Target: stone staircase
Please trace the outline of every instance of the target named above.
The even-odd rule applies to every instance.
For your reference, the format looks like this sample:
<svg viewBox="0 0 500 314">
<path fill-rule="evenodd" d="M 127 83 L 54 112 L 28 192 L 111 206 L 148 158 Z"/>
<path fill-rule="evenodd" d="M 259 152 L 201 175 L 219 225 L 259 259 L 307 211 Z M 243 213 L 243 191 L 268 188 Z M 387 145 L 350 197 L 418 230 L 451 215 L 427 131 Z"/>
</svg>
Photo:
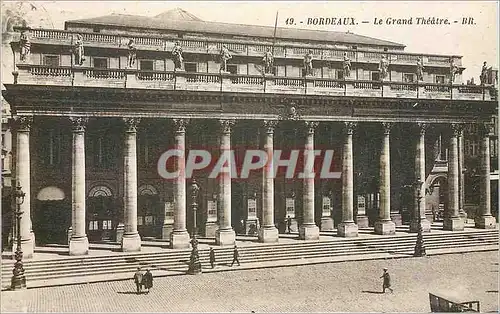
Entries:
<svg viewBox="0 0 500 314">
<path fill-rule="evenodd" d="M 167 249 L 162 251 L 131 253 L 110 253 L 106 255 L 91 255 L 80 257 L 66 257 L 47 260 L 28 260 L 24 264 L 28 288 L 103 281 L 130 279 L 138 266 L 151 268 L 155 277 L 186 274 L 191 250 L 173 250 Z M 298 265 L 353 260 L 412 257 L 417 234 L 400 234 L 396 236 L 361 237 L 349 239 L 335 238 L 318 241 L 296 241 L 286 243 L 266 244 L 254 243 L 239 247 L 240 261 L 244 269 Z M 476 230 L 471 231 L 430 233 L 425 235 L 425 244 L 428 255 L 489 250 L 498 250 L 498 230 Z M 215 248 L 217 263 L 216 271 L 230 270 L 229 265 L 232 260 L 232 247 Z M 1 280 L 2 290 L 9 287 L 12 274 L 13 260 L 3 260 L 1 272 Z M 210 270 L 208 249 L 200 249 L 200 260 L 204 269 Z"/>
</svg>

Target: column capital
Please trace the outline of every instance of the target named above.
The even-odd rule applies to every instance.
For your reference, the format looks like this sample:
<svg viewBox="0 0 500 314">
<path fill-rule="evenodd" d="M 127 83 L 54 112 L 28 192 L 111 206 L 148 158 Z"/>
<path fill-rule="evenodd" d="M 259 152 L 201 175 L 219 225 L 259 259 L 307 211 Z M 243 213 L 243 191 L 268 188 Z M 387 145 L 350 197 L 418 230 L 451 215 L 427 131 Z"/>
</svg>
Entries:
<svg viewBox="0 0 500 314">
<path fill-rule="evenodd" d="M 456 123 L 452 123 L 450 126 L 450 127 L 452 131 L 453 136 L 457 136 L 455 137 L 461 136 L 464 128 L 464 124 Z"/>
<path fill-rule="evenodd" d="M 278 121 L 276 120 L 263 120 L 263 124 L 267 134 L 273 134 L 276 127 L 278 123 Z"/>
<path fill-rule="evenodd" d="M 314 134 L 316 128 L 318 127 L 319 123 L 318 121 L 304 121 L 306 125 L 307 129 L 307 133 L 310 134 Z"/>
<path fill-rule="evenodd" d="M 358 125 L 358 122 L 348 121 L 346 121 L 344 122 L 345 128 L 344 130 L 347 135 L 353 135 L 354 132 Z"/>
<path fill-rule="evenodd" d="M 173 119 L 175 133 L 185 133 L 187 125 L 189 124 L 189 119 Z"/>
<path fill-rule="evenodd" d="M 72 124 L 72 131 L 75 132 L 85 132 L 86 127 L 88 123 L 88 118 L 86 117 L 82 117 L 74 116 L 76 117 L 71 117 L 69 118 Z"/>
<path fill-rule="evenodd" d="M 478 124 L 478 131 L 480 136 L 483 137 L 489 137 L 493 132 L 493 128 L 492 124 L 488 123 L 481 123 L 483 124 Z"/>
<path fill-rule="evenodd" d="M 31 116 L 16 116 L 12 121 L 12 123 L 18 131 L 25 132 L 29 132 L 31 129 L 33 122 L 33 117 Z"/>
<path fill-rule="evenodd" d="M 382 122 L 383 132 L 384 135 L 389 135 L 393 126 L 394 126 L 394 123 L 390 122 Z"/>
<path fill-rule="evenodd" d="M 231 133 L 232 129 L 235 124 L 235 119 L 220 119 L 219 121 L 219 125 L 220 129 L 223 134 L 227 134 Z"/>
<path fill-rule="evenodd" d="M 419 130 L 419 134 L 421 135 L 425 135 L 426 131 L 429 129 L 430 125 L 427 123 L 419 122 L 416 124 Z"/>
<path fill-rule="evenodd" d="M 140 118 L 134 118 L 136 117 L 131 118 L 127 117 L 128 118 L 123 118 L 123 120 L 125 123 L 125 132 L 129 133 L 133 133 L 137 132 L 137 127 L 139 124 L 141 120 Z"/>
</svg>

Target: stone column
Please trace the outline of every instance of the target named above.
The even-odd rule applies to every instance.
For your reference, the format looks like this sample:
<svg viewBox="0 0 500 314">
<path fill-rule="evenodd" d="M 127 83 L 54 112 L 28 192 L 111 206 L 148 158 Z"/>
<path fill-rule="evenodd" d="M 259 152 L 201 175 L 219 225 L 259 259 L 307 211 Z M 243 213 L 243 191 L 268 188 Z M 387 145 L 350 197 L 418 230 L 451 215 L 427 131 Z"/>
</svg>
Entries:
<svg viewBox="0 0 500 314">
<path fill-rule="evenodd" d="M 491 197 L 490 174 L 490 125 L 479 125 L 481 139 L 480 142 L 480 156 L 481 160 L 480 173 L 480 201 L 479 212 L 475 219 L 475 224 L 476 228 L 489 229 L 495 228 L 496 224 L 496 220 L 491 213 Z"/>
<path fill-rule="evenodd" d="M 274 152 L 273 138 L 274 130 L 278 121 L 274 120 L 264 120 L 264 126 L 266 131 L 265 136 L 264 149 L 268 157 L 268 161 L 263 172 L 263 197 L 262 220 L 261 228 L 259 230 L 259 241 L 266 243 L 278 242 L 278 230 L 275 226 L 274 215 L 274 184 L 273 161 L 273 150 Z"/>
<path fill-rule="evenodd" d="M 175 249 L 182 248 L 189 248 L 190 238 L 189 234 L 186 228 L 186 189 L 185 166 L 186 151 L 185 147 L 186 137 L 185 139 L 186 128 L 189 121 L 186 119 L 174 119 L 175 143 L 175 149 L 179 151 L 181 156 L 175 156 L 175 170 L 178 171 L 178 175 L 174 181 L 174 224 L 172 233 L 170 235 L 170 247 Z"/>
<path fill-rule="evenodd" d="M 314 175 L 308 174 L 311 168 L 310 165 L 314 163 L 314 133 L 319 123 L 315 121 L 306 121 L 307 136 L 306 139 L 304 153 L 304 168 L 303 189 L 303 222 L 299 229 L 299 238 L 305 240 L 315 240 L 319 239 L 319 229 L 315 222 L 315 210 Z"/>
<path fill-rule="evenodd" d="M 126 252 L 141 251 L 141 239 L 137 229 L 137 191 L 138 187 L 137 182 L 137 157 L 136 144 L 137 126 L 140 122 L 140 118 L 124 118 L 125 126 L 124 155 L 124 219 L 125 223 L 121 246 L 122 251 Z"/>
<path fill-rule="evenodd" d="M 231 177 L 230 173 L 221 173 L 219 176 L 219 193 L 220 211 L 219 228 L 216 232 L 216 244 L 223 246 L 235 245 L 235 232 L 232 228 L 231 223 Z M 236 121 L 228 118 L 223 120 L 219 120 L 221 134 L 220 142 L 221 158 L 223 154 L 229 154 L 231 149 L 231 131 Z M 231 168 L 229 155 L 227 155 L 227 167 Z"/>
<path fill-rule="evenodd" d="M 418 232 L 419 228 L 419 217 L 421 220 L 421 224 L 424 232 L 430 232 L 431 228 L 431 224 L 427 219 L 425 214 L 426 212 L 426 200 L 425 196 L 426 186 L 425 158 L 425 133 L 428 127 L 428 124 L 422 123 L 417 124 L 419 131 L 419 136 L 418 140 L 416 144 L 415 165 L 415 178 L 421 180 L 423 183 L 419 192 L 421 197 L 420 202 L 418 201 L 415 189 L 413 189 L 414 195 L 414 208 L 412 218 L 410 225 L 410 232 Z"/>
<path fill-rule="evenodd" d="M 461 131 L 461 126 L 458 124 L 451 124 L 452 134 L 449 141 L 448 168 L 448 205 L 447 212 L 444 219 L 443 226 L 445 230 L 464 230 L 464 221 L 459 216 L 459 188 L 458 157 L 458 137 Z"/>
<path fill-rule="evenodd" d="M 345 122 L 345 132 L 343 149 L 342 172 L 342 222 L 338 226 L 338 235 L 345 237 L 356 237 L 358 234 L 358 227 L 354 221 L 354 193 L 353 180 L 354 182 L 353 173 L 353 133 L 357 124 L 356 122 Z"/>
<path fill-rule="evenodd" d="M 86 173 L 85 164 L 85 128 L 89 118 L 77 117 L 71 117 L 70 119 L 72 123 L 72 175 L 72 215 L 71 236 L 69 240 L 69 255 L 84 255 L 88 254 L 89 244 L 86 232 L 86 198 L 85 177 Z"/>
<path fill-rule="evenodd" d="M 32 258 L 34 253 L 35 239 L 34 233 L 32 231 L 31 213 L 30 168 L 30 131 L 33 121 L 33 117 L 18 117 L 15 119 L 16 125 L 16 160 L 15 165 L 16 179 L 16 184 L 20 185 L 25 195 L 24 201 L 20 206 L 20 210 L 23 214 L 21 215 L 20 228 L 21 242 L 21 246 L 23 253 L 23 258 Z M 17 237 L 17 233 L 14 238 L 13 251 L 16 250 L 15 238 Z M 14 203 L 17 212 L 16 200 L 14 198 Z"/>
<path fill-rule="evenodd" d="M 380 157 L 380 188 L 379 186 L 380 199 L 379 218 L 375 223 L 374 228 L 376 233 L 384 235 L 391 234 L 395 234 L 395 223 L 391 221 L 390 211 L 391 205 L 390 200 L 391 196 L 390 187 L 390 133 L 393 123 L 382 123 L 383 129 L 383 136 Z"/>
<path fill-rule="evenodd" d="M 464 218 L 464 224 L 467 220 L 467 213 L 465 212 L 464 205 L 464 149 L 464 143 L 463 128 L 461 128 L 460 131 L 458 138 L 458 158 L 459 162 L 458 163 L 459 185 L 459 215 L 463 220 Z"/>
</svg>

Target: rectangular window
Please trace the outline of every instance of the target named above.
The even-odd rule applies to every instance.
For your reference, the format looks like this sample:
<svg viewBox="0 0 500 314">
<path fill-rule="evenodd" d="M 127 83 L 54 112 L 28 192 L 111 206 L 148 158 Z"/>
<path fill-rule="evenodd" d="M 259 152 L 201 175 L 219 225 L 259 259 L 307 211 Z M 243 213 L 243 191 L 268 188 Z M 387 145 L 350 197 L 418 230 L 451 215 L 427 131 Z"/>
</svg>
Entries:
<svg viewBox="0 0 500 314">
<path fill-rule="evenodd" d="M 344 74 L 343 70 L 337 70 L 336 73 L 336 79 L 341 80 L 345 79 L 344 78 Z"/>
<path fill-rule="evenodd" d="M 89 224 L 89 230 L 93 231 L 94 230 L 99 230 L 99 226 L 98 221 L 90 221 Z"/>
<path fill-rule="evenodd" d="M 184 65 L 185 71 L 188 72 L 197 72 L 197 63 L 191 62 L 185 62 Z"/>
<path fill-rule="evenodd" d="M 141 60 L 140 63 L 140 70 L 149 71 L 153 71 L 154 69 L 154 62 L 151 60 Z"/>
<path fill-rule="evenodd" d="M 108 59 L 106 58 L 93 58 L 93 62 L 94 68 L 105 69 L 109 68 L 108 67 Z"/>
<path fill-rule="evenodd" d="M 443 75 L 436 75 L 435 78 L 435 83 L 438 84 L 444 84 L 445 82 L 445 76 Z"/>
<path fill-rule="evenodd" d="M 43 58 L 43 65 L 53 67 L 58 67 L 60 64 L 60 60 L 59 56 L 51 55 L 44 55 Z"/>
<path fill-rule="evenodd" d="M 380 81 L 380 74 L 377 70 L 376 72 L 371 72 L 371 80 L 374 81 Z"/>
<path fill-rule="evenodd" d="M 237 74 L 238 72 L 237 65 L 232 64 L 228 64 L 227 67 L 228 72 L 232 74 Z"/>
<path fill-rule="evenodd" d="M 410 73 L 403 73 L 403 82 L 406 83 L 413 83 L 414 81 L 414 74 Z"/>
<path fill-rule="evenodd" d="M 137 224 L 138 226 L 142 226 L 143 224 L 143 218 L 142 216 L 138 216 L 137 219 Z"/>
<path fill-rule="evenodd" d="M 40 152 L 41 162 L 45 165 L 49 165 L 54 166 L 59 164 L 61 160 L 61 135 L 59 131 L 54 129 L 48 128 L 44 134 L 44 135 L 40 142 Z"/>
<path fill-rule="evenodd" d="M 145 216 L 145 225 L 153 225 L 154 223 L 154 217 L 152 216 Z"/>
</svg>

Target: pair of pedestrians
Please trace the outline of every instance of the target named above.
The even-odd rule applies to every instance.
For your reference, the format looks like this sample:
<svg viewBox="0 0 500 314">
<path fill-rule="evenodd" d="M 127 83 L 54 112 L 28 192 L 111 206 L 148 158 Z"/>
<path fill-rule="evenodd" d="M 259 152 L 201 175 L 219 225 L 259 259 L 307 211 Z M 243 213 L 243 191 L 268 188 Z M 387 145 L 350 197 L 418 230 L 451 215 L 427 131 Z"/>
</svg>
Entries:
<svg viewBox="0 0 500 314">
<path fill-rule="evenodd" d="M 153 278 L 152 274 L 148 268 L 145 273 L 142 273 L 141 269 L 142 268 L 138 267 L 136 272 L 133 277 L 135 285 L 136 285 L 136 290 L 137 294 L 141 294 L 142 292 L 143 285 L 146 290 L 146 293 L 150 293 L 149 292 L 153 285 Z"/>
<path fill-rule="evenodd" d="M 230 266 L 232 267 L 233 266 L 236 261 L 239 267 L 240 266 L 239 257 L 239 252 L 237 246 L 238 245 L 235 245 L 233 251 L 233 258 L 232 262 Z M 211 246 L 210 249 L 210 253 L 209 251 L 210 258 L 210 262 L 212 269 L 215 267 L 216 260 L 215 257 L 215 252 Z"/>
</svg>

